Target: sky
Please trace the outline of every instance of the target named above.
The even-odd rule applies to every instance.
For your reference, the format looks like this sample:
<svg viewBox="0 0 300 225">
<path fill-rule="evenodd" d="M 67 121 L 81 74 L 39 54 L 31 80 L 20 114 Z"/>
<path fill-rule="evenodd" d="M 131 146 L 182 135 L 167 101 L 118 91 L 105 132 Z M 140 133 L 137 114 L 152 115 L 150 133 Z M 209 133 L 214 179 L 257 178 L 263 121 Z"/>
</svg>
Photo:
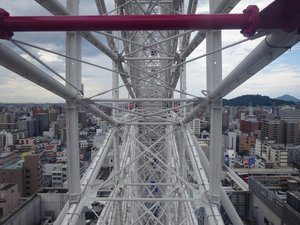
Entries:
<svg viewBox="0 0 300 225">
<path fill-rule="evenodd" d="M 246 94 L 257 94 L 266 95 L 274 98 L 286 94 L 290 94 L 300 99 L 300 67 L 299 63 L 300 55 L 300 44 L 297 44 L 276 60 L 255 75 L 231 93 L 224 97 L 228 99 Z M 46 90 L 14 73 L 0 66 L 0 102 L 7 103 L 22 103 L 26 102 L 41 103 L 63 102 L 64 100 Z M 56 32 L 42 33 L 33 33 L 25 32 L 23 33 L 15 33 L 14 38 L 38 46 L 57 52 L 64 54 L 65 50 L 65 34 Z M 85 98 L 103 91 L 111 87 L 111 72 L 106 71 L 87 65 L 82 65 L 83 82 L 85 93 Z M 187 92 L 197 96 L 203 97 L 201 91 L 206 89 L 206 70 L 205 65 L 207 60 L 203 58 L 187 64 Z M 1 6 L 13 16 L 25 16 L 50 15 L 50 13 L 33 0 L 0 0 Z M 223 77 L 224 79 L 237 64 L 259 43 L 264 39 L 249 41 L 234 47 L 227 49 L 222 52 L 223 58 Z M 112 63 L 107 57 L 83 40 L 83 46 L 82 51 L 84 60 L 110 68 Z M 64 58 L 39 50 L 30 48 L 37 56 L 64 77 Z M 271 2 L 271 0 L 242 0 L 238 6 L 234 9 L 233 13 L 240 13 L 249 5 L 257 5 L 261 10 Z M 224 46 L 234 43 L 245 38 L 238 31 L 222 31 L 222 42 Z M 81 15 L 96 15 L 97 11 L 93 0 L 81 0 L 80 4 Z M 8 41 L 0 40 L 0 43 L 10 47 L 28 60 L 37 65 L 35 61 Z M 208 4 L 207 0 L 201 0 L 198 4 L 197 13 L 208 13 Z M 205 40 L 191 55 L 189 59 L 205 54 Z M 111 0 L 106 0 L 108 11 L 113 5 Z M 120 92 L 122 97 L 127 97 L 127 93 L 123 87 Z M 105 97 L 110 97 L 112 93 L 108 93 Z M 58 79 L 52 73 L 48 74 Z M 106 41 L 102 36 L 101 41 Z M 59 1 L 65 5 L 65 1 Z"/>
</svg>

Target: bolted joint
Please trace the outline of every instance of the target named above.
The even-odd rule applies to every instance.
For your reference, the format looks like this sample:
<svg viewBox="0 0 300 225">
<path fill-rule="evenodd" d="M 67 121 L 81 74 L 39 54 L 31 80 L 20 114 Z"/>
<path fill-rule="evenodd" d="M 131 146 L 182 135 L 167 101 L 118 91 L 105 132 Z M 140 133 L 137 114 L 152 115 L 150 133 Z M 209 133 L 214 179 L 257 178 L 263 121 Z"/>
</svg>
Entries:
<svg viewBox="0 0 300 225">
<path fill-rule="evenodd" d="M 246 15 L 248 15 L 248 20 L 249 24 L 248 27 L 242 29 L 241 32 L 245 37 L 249 37 L 253 36 L 256 32 L 259 22 L 259 8 L 255 5 L 250 5 L 242 12 Z"/>
<path fill-rule="evenodd" d="M 74 194 L 69 194 L 69 200 L 70 204 L 77 204 L 79 202 L 81 198 L 81 194 L 80 193 L 76 193 Z"/>
<path fill-rule="evenodd" d="M 9 17 L 9 13 L 3 9 L 0 8 L 0 39 L 4 39 L 9 40 L 13 36 L 13 32 L 11 32 L 5 31 L 4 22 L 5 18 L 8 17 Z"/>
<path fill-rule="evenodd" d="M 222 99 L 216 98 L 214 99 L 212 99 L 211 104 L 211 108 L 216 109 L 221 109 L 222 107 Z"/>
<path fill-rule="evenodd" d="M 211 204 L 214 204 L 218 206 L 220 203 L 220 195 L 213 195 L 210 193 L 208 193 L 207 196 L 208 199 Z"/>
</svg>

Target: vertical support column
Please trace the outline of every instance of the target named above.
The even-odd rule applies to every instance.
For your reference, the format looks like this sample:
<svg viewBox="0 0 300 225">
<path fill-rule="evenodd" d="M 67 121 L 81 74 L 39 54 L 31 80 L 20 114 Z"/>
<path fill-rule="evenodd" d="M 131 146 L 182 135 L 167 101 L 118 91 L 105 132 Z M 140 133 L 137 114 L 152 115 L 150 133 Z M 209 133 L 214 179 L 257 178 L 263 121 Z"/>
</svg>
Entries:
<svg viewBox="0 0 300 225">
<path fill-rule="evenodd" d="M 172 153 L 173 155 L 172 149 L 173 151 L 172 145 L 175 143 L 172 143 L 175 138 L 173 140 L 173 136 L 175 133 L 174 131 L 173 134 L 168 135 L 166 138 L 166 142 L 165 142 L 167 145 L 166 158 L 169 166 L 172 166 L 171 161 L 172 163 Z M 168 207 L 165 214 L 163 223 L 166 225 L 170 225 L 172 222 L 173 217 L 169 217 L 169 215 L 172 215 L 171 209 L 170 208 L 172 207 Z M 165 181 L 167 183 L 172 183 L 172 177 L 170 172 L 167 173 L 169 173 Z M 172 191 L 171 187 L 167 187 L 166 192 L 166 193 L 170 193 Z M 169 125 L 168 125 L 166 130 L 167 130 L 168 133 L 173 127 Z M 165 204 L 167 204 L 166 202 Z"/>
<path fill-rule="evenodd" d="M 119 135 L 119 131 L 117 130 L 115 134 L 113 145 L 114 153 L 114 170 L 115 172 L 119 171 L 120 167 L 120 156 Z M 123 202 L 119 201 L 114 203 L 115 204 L 114 211 L 114 220 L 113 220 L 115 225 L 121 225 L 122 223 L 122 203 Z M 119 99 L 119 89 L 117 87 L 119 86 L 119 75 L 117 72 L 113 72 L 112 77 L 112 89 L 113 87 L 112 98 L 115 99 Z M 118 71 L 118 62 L 114 61 L 113 60 L 112 65 L 114 71 Z M 113 118 L 115 119 L 120 116 L 119 115 L 119 111 L 115 109 L 113 109 Z M 118 186 L 119 178 L 119 176 L 116 176 L 115 181 L 115 185 Z M 114 101 L 113 106 L 115 107 L 119 107 L 119 103 Z M 118 41 L 116 47 L 118 48 Z M 120 193 L 119 191 L 118 196 Z M 115 88 L 117 88 L 118 89 L 114 89 Z"/>
<path fill-rule="evenodd" d="M 112 98 L 114 99 L 118 99 L 119 97 L 119 89 L 115 89 L 113 88 L 117 88 L 119 84 L 119 76 L 117 72 L 113 72 L 112 77 L 112 87 L 114 90 L 112 92 Z M 118 67 L 117 62 L 113 61 L 112 64 L 113 69 L 114 71 L 118 71 Z M 118 118 L 118 112 L 119 114 L 118 110 L 114 109 L 113 108 L 112 114 L 113 112 L 113 117 L 115 120 L 117 116 Z M 113 102 L 113 106 L 116 107 L 120 106 L 119 105 L 119 103 L 117 102 Z"/>
<path fill-rule="evenodd" d="M 220 204 L 220 176 L 221 172 L 222 152 L 222 100 L 214 99 L 210 106 L 210 156 L 209 195 L 209 199 L 211 203 L 216 204 Z M 210 94 L 222 80 L 222 55 L 221 50 L 207 57 L 207 89 Z M 221 49 L 221 31 L 208 31 L 206 36 L 207 44 L 207 52 L 211 52 L 217 49 Z M 210 12 L 212 13 L 219 2 L 218 0 L 210 0 Z"/>
<path fill-rule="evenodd" d="M 116 172 L 120 170 L 120 154 L 119 131 L 117 130 L 115 134 L 113 143 L 114 149 L 114 171 Z M 121 225 L 122 223 L 122 202 L 120 201 L 113 203 L 115 204 L 114 219 L 115 225 Z M 119 176 L 116 176 L 115 179 L 115 185 L 117 186 L 119 183 Z M 121 190 L 116 190 L 119 191 L 118 196 L 121 197 L 122 197 L 120 191 Z"/>
<path fill-rule="evenodd" d="M 67 145 L 68 177 L 69 199 L 70 204 L 77 203 L 80 199 L 80 173 L 79 150 L 78 111 L 75 101 L 67 100 L 66 103 L 66 113 Z M 70 59 L 66 59 L 66 80 L 77 88 L 78 90 L 76 90 L 68 84 L 65 85 L 69 88 L 72 89 L 80 95 L 79 91 L 81 88 L 81 66 L 79 62 Z M 66 36 L 66 54 L 71 57 L 81 59 L 81 36 L 74 32 L 68 32 Z M 67 7 L 73 15 L 78 15 L 79 9 L 79 0 L 67 0 Z"/>
<path fill-rule="evenodd" d="M 178 140 L 179 162 L 179 175 L 183 178 L 185 178 L 185 147 L 183 137 L 179 129 L 178 131 L 177 129 L 176 134 Z M 178 203 L 178 215 L 177 222 L 179 225 L 185 216 L 183 207 L 184 203 L 180 201 Z M 180 190 L 179 189 L 179 194 L 178 192 L 179 197 L 182 197 L 182 194 Z M 177 181 L 180 182 L 182 181 Z"/>
<path fill-rule="evenodd" d="M 180 91 L 184 93 L 180 93 L 180 98 L 184 99 L 186 98 L 186 94 L 185 94 L 187 89 L 186 80 L 186 64 L 183 64 L 180 69 Z M 186 110 L 186 108 L 182 108 L 182 117 L 185 117 L 186 115 L 187 108 Z M 185 104 L 185 102 L 182 102 L 182 104 Z"/>
</svg>

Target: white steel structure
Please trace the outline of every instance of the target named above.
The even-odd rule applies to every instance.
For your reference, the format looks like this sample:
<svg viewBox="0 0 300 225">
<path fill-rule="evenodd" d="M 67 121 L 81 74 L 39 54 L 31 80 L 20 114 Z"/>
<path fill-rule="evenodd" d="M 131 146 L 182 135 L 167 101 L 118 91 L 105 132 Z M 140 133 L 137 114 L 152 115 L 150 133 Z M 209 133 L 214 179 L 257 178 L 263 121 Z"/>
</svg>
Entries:
<svg viewBox="0 0 300 225">
<path fill-rule="evenodd" d="M 141 225 L 169 225 L 224 224 L 220 210 L 221 203 L 233 224 L 240 225 L 242 223 L 220 183 L 222 160 L 221 118 L 222 98 L 287 50 L 287 48 L 275 48 L 274 46 L 293 46 L 300 40 L 300 36 L 295 32 L 286 33 L 280 30 L 260 31 L 255 37 L 265 35 L 268 41 L 263 41 L 222 81 L 221 31 L 198 31 L 193 35 L 191 30 L 181 31 L 177 30 L 131 31 L 117 32 L 68 32 L 66 48 L 66 85 L 61 84 L 46 73 L 14 52 L 1 41 L 0 46 L 0 64 L 37 84 L 66 99 L 69 200 L 54 224 L 85 224 L 85 212 L 89 210 L 94 211 L 93 206 L 96 202 L 104 206 L 96 224 Z M 100 99 L 102 93 L 88 98 L 83 97 L 81 71 L 81 41 L 83 37 L 112 60 L 112 69 L 104 68 L 112 71 L 112 88 L 107 89 L 112 92 L 112 99 Z M 113 127 L 84 175 L 80 180 L 79 165 L 78 132 L 78 110 L 81 106 L 108 121 Z M 109 12 L 106 5 L 112 1 L 94 0 L 100 15 L 195 14 L 198 0 L 115 0 L 115 9 Z M 187 58 L 206 37 L 207 47 L 207 89 L 203 99 L 186 93 L 186 74 Z M 211 126 L 210 163 L 207 159 L 198 143 L 189 130 L 188 124 L 196 114 L 207 109 L 210 111 Z M 66 6 L 55 0 L 35 0 L 54 15 L 77 15 L 79 11 L 79 0 L 67 0 Z M 229 13 L 240 0 L 210 0 L 210 13 Z M 109 150 L 114 152 L 114 168 L 108 179 L 101 182 L 96 178 Z M 119 99 L 119 89 L 125 85 L 130 99 Z M 112 117 L 99 110 L 97 106 L 109 107 L 113 109 Z M 134 108 L 128 109 L 119 108 L 119 103 L 129 102 Z M 107 45 L 97 37 L 100 33 L 107 39 Z M 12 42 L 21 47 L 26 43 L 12 39 Z M 180 99 L 174 98 L 176 92 L 180 94 Z M 180 90 L 175 89 L 179 82 Z M 110 101 L 113 105 L 105 105 Z M 104 192 L 110 194 L 102 196 Z"/>
</svg>

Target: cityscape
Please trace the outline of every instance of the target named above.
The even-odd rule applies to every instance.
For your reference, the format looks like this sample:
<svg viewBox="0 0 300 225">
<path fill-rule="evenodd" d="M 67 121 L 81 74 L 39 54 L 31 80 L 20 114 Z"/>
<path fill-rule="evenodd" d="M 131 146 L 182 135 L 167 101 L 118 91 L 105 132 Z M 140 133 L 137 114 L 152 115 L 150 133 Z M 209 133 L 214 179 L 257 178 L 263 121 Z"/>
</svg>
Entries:
<svg viewBox="0 0 300 225">
<path fill-rule="evenodd" d="M 59 190 L 62 194 L 67 194 L 67 166 L 66 143 L 66 128 L 65 107 L 63 103 L 58 104 L 1 104 L 0 121 L 0 147 L 1 151 L 0 160 L 1 200 L 0 207 L 1 217 L 3 221 L 24 207 L 28 202 L 50 190 Z M 223 106 L 222 114 L 223 146 L 223 160 L 226 170 L 234 171 L 245 183 L 249 184 L 249 177 L 255 187 L 255 182 L 265 182 L 271 178 L 276 182 L 280 183 L 277 190 L 272 187 L 271 193 L 279 199 L 286 202 L 290 198 L 300 199 L 297 193 L 290 192 L 289 188 L 298 189 L 294 186 L 299 183 L 300 155 L 300 102 L 282 101 L 280 106 L 265 106 L 261 105 L 253 106 L 251 102 L 246 106 Z M 104 137 L 111 128 L 107 122 L 85 111 L 80 111 L 78 115 L 79 129 L 80 169 L 82 176 L 90 164 L 98 145 L 104 141 Z M 243 216 L 246 221 L 250 220 L 249 213 L 250 208 L 249 197 L 249 192 L 253 191 L 256 196 L 261 197 L 251 185 L 247 191 L 233 183 L 232 174 L 226 173 L 222 179 L 223 185 L 232 188 L 243 202 L 235 202 L 239 214 Z M 209 114 L 205 113 L 198 118 L 194 118 L 189 125 L 198 142 L 206 152 L 209 158 Z M 113 153 L 109 159 L 102 165 L 99 176 L 105 180 L 113 169 Z M 130 109 L 133 102 L 124 104 L 121 108 Z M 269 188 L 267 183 L 263 188 L 266 192 Z M 267 214 L 268 218 L 274 218 L 275 215 Z M 111 116 L 111 110 L 105 111 Z M 258 180 L 250 177 L 259 176 Z M 238 209 L 239 203 L 244 207 Z M 62 201 L 66 201 L 65 195 Z M 296 205 L 289 205 L 290 208 Z M 51 218 L 48 214 L 47 218 Z"/>
<path fill-rule="evenodd" d="M 299 68 L 300 46 L 300 0 L 294 0 L 250 0 L 246 1 L 234 0 L 101 0 L 89 1 L 67 0 L 2 1 L 0 13 L 0 225 L 300 225 L 300 72 Z"/>
</svg>

